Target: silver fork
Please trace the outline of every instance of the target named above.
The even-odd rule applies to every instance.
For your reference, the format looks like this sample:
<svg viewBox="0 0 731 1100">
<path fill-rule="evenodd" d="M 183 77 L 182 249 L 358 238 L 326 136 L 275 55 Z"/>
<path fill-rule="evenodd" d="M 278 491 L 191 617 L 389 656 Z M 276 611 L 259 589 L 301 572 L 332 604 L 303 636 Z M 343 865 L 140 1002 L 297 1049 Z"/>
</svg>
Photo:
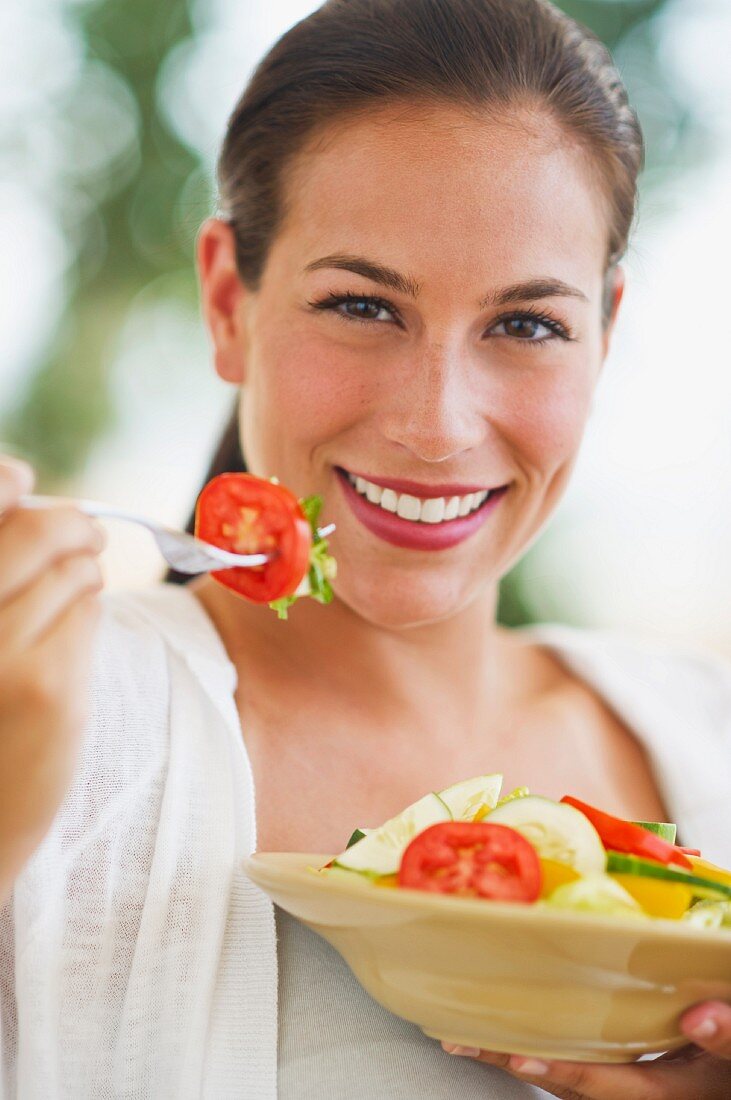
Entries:
<svg viewBox="0 0 731 1100">
<path fill-rule="evenodd" d="M 182 573 L 193 574 L 228 567 L 251 567 L 264 565 L 276 555 L 265 553 L 240 555 L 224 550 L 187 533 L 158 523 L 138 514 L 103 503 L 88 500 L 36 495 L 20 497 L 20 508 L 39 509 L 61 504 L 70 504 L 90 517 L 111 518 L 132 522 L 142 526 L 151 532 L 163 557 L 173 568 Z M 327 537 L 336 527 L 331 524 L 317 532 L 320 537 Z"/>
</svg>

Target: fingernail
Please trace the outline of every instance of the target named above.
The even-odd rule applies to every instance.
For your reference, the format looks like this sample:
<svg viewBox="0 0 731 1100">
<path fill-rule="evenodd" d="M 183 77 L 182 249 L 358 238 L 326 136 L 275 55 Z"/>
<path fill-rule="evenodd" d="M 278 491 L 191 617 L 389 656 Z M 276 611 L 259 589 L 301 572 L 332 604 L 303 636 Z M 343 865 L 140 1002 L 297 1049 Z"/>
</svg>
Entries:
<svg viewBox="0 0 731 1100">
<path fill-rule="evenodd" d="M 711 1017 L 707 1017 L 689 1031 L 690 1036 L 697 1038 L 707 1039 L 714 1035 L 718 1032 L 718 1023 Z"/>
<path fill-rule="evenodd" d="M 442 1044 L 443 1048 L 447 1053 L 462 1056 L 471 1057 L 475 1057 L 479 1055 L 479 1048 L 461 1046 L 443 1043 Z"/>
<path fill-rule="evenodd" d="M 530 1058 L 524 1059 L 516 1058 L 511 1060 L 511 1067 L 517 1071 L 532 1076 L 539 1076 L 548 1072 L 548 1064 L 537 1059 Z"/>
</svg>

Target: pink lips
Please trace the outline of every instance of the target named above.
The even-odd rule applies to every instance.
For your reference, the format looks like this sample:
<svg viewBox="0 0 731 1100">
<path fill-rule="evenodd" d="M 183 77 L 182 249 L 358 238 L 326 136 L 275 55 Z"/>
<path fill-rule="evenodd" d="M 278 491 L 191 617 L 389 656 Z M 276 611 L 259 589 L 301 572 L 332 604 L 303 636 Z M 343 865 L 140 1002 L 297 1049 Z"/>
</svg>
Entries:
<svg viewBox="0 0 731 1100">
<path fill-rule="evenodd" d="M 337 469 L 338 479 L 347 501 L 357 518 L 373 533 L 391 544 L 405 548 L 421 550 L 440 550 L 449 548 L 463 541 L 480 529 L 507 491 L 508 486 L 495 490 L 480 508 L 467 516 L 438 524 L 419 523 L 403 519 L 394 513 L 387 512 L 358 493 L 345 474 Z M 423 498 L 427 497 L 463 495 L 481 490 L 485 486 L 425 485 L 407 481 L 367 478 L 375 484 L 400 492 Z"/>
</svg>

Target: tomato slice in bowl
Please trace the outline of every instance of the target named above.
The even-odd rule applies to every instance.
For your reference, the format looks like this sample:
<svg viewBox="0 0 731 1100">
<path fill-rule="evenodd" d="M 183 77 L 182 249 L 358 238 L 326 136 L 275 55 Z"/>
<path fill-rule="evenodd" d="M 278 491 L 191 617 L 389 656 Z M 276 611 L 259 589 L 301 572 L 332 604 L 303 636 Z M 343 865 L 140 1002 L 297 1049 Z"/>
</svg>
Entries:
<svg viewBox="0 0 731 1100">
<path fill-rule="evenodd" d="M 534 902 L 540 895 L 542 873 L 538 853 L 519 832 L 507 826 L 485 822 L 448 822 L 436 823 L 422 831 L 410 842 L 403 855 L 398 875 L 399 886 L 431 892 L 518 902 Z"/>
<path fill-rule="evenodd" d="M 312 537 L 311 527 L 296 496 L 283 486 L 249 474 L 237 473 L 224 473 L 212 479 L 203 489 L 196 504 L 195 535 L 220 548 L 243 554 L 267 552 L 273 553 L 273 559 L 262 566 L 224 569 L 212 572 L 211 576 L 224 586 L 256 603 L 267 603 L 292 594 L 300 584 L 308 569 Z"/>
</svg>

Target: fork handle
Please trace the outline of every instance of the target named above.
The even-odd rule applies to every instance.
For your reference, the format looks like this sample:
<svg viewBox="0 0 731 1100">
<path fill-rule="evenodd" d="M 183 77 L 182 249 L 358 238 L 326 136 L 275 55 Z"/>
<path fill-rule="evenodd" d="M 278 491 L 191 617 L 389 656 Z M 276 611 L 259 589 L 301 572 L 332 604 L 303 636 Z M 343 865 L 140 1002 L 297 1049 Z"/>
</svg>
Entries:
<svg viewBox="0 0 731 1100">
<path fill-rule="evenodd" d="M 130 513 L 122 509 L 88 500 L 73 498 L 37 495 L 20 496 L 19 506 L 26 509 L 41 509 L 56 506 L 60 504 L 71 504 L 78 510 L 91 517 L 124 518 L 132 518 Z"/>
<path fill-rule="evenodd" d="M 131 519 L 146 526 L 147 524 L 144 518 L 115 507 L 89 500 L 64 498 L 51 496 L 35 495 L 20 496 L 19 503 L 20 507 L 31 509 L 39 509 L 65 503 L 73 504 L 78 510 L 91 517 L 97 517 Z M 332 523 L 323 528 L 318 528 L 317 533 L 320 538 L 324 538 L 330 535 L 335 529 L 335 524 Z"/>
</svg>

